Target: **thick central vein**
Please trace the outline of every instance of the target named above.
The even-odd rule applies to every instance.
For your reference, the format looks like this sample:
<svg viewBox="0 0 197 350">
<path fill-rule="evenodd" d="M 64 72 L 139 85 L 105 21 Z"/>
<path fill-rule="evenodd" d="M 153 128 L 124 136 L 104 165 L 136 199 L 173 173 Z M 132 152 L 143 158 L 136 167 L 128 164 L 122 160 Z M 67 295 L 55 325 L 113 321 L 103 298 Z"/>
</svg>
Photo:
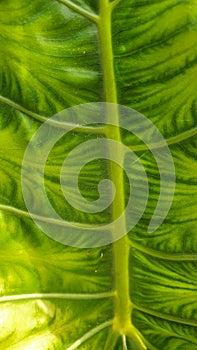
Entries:
<svg viewBox="0 0 197 350">
<path fill-rule="evenodd" d="M 113 243 L 114 257 L 114 272 L 116 296 L 115 307 L 115 320 L 114 327 L 116 331 L 123 332 L 131 326 L 131 303 L 129 295 L 129 274 L 128 270 L 129 250 L 129 246 L 126 235 L 124 237 Z M 108 120 L 108 113 L 113 113 L 113 121 L 117 126 L 119 123 L 119 119 L 117 105 L 117 96 L 113 60 L 113 53 L 111 31 L 111 4 L 106 0 L 100 0 L 100 13 L 98 26 L 100 41 L 101 59 L 104 79 L 105 95 L 106 102 L 113 103 L 115 108 L 110 107 L 110 110 L 106 110 L 106 125 Z M 117 167 L 113 162 L 110 162 L 110 177 L 116 188 L 116 196 L 112 205 L 112 221 L 116 220 L 124 210 L 125 206 L 124 189 L 124 179 L 123 170 L 121 167 Z M 118 142 L 121 142 L 121 137 L 119 127 L 114 127 L 106 126 L 106 138 L 112 138 Z M 117 150 L 108 148 L 111 155 L 118 152 L 118 146 Z"/>
</svg>

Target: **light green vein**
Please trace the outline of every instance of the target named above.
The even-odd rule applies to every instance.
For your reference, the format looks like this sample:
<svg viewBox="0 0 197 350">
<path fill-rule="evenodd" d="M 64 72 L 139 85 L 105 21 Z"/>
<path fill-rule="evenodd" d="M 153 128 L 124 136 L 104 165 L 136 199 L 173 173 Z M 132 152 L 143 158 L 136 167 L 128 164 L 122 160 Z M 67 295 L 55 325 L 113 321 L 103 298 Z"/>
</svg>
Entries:
<svg viewBox="0 0 197 350">
<path fill-rule="evenodd" d="M 58 1 L 74 11 L 75 12 L 79 14 L 80 15 L 81 15 L 94 23 L 97 23 L 98 21 L 98 16 L 95 14 L 91 13 L 88 11 L 87 11 L 81 7 L 73 3 L 72 1 L 68 0 L 58 0 Z"/>
<path fill-rule="evenodd" d="M 165 314 L 151 309 L 151 310 L 147 308 L 134 304 L 133 305 L 133 309 L 135 309 L 139 311 L 150 315 L 167 321 L 174 322 L 186 325 L 197 327 L 197 320 L 191 320 L 174 316 L 172 315 Z"/>
<path fill-rule="evenodd" d="M 42 123 L 46 123 L 49 125 L 63 129 L 68 130 L 68 131 L 74 129 L 75 132 L 85 133 L 98 134 L 104 134 L 104 127 L 96 127 L 86 126 L 75 124 L 64 122 L 59 122 L 54 119 L 48 118 L 33 112 L 27 109 L 11 100 L 0 95 L 0 102 L 9 106 L 18 111 L 23 113 L 28 116 Z"/>
<path fill-rule="evenodd" d="M 45 216 L 40 216 L 36 214 L 19 209 L 15 207 L 2 204 L 0 204 L 0 211 L 13 215 L 14 215 L 20 218 L 33 219 L 33 220 L 43 222 L 62 227 L 73 227 L 81 229 L 88 231 L 93 229 L 98 232 L 100 232 L 102 228 L 106 229 L 105 225 L 101 224 L 86 224 L 78 222 L 68 221 L 65 220 L 60 218 L 60 219 L 53 218 Z"/>
<path fill-rule="evenodd" d="M 142 245 L 134 241 L 129 240 L 130 242 L 131 248 L 133 248 L 140 251 L 141 252 L 156 258 L 160 259 L 176 261 L 196 261 L 197 259 L 197 253 L 186 253 L 188 254 L 182 253 L 167 253 L 153 249 L 145 247 Z"/>
<path fill-rule="evenodd" d="M 29 219 L 33 219 L 38 221 L 45 222 L 52 224 L 61 226 L 65 227 L 73 225 L 77 226 L 81 228 L 87 229 L 92 229 L 92 225 L 78 223 L 78 222 L 67 221 L 62 219 L 58 220 L 58 219 L 46 217 L 44 216 L 40 216 L 36 214 L 27 212 L 23 210 L 18 209 L 14 207 L 1 204 L 0 205 L 0 211 L 3 211 L 16 216 Z M 96 226 L 99 228 L 99 225 Z"/>
<path fill-rule="evenodd" d="M 166 143 L 169 146 L 175 144 L 180 143 L 180 142 L 188 139 L 196 135 L 197 135 L 197 127 L 195 127 L 191 129 L 174 136 L 168 138 L 162 142 L 151 143 L 146 145 L 145 144 L 137 145 L 130 145 L 129 148 L 133 151 L 144 151 L 148 149 L 150 150 L 153 149 L 158 149 L 164 147 L 166 147 Z"/>
<path fill-rule="evenodd" d="M 113 9 L 123 0 L 115 0 L 111 2 L 111 8 Z"/>
<path fill-rule="evenodd" d="M 67 130 L 74 129 L 75 132 L 84 133 L 96 134 L 100 134 L 105 135 L 106 131 L 106 127 L 94 127 L 75 124 L 69 123 L 63 122 L 65 123 L 58 122 L 56 121 L 33 112 L 27 109 L 11 100 L 0 95 L 0 102 L 9 106 L 16 110 L 25 114 L 40 122 L 49 124 L 50 125 Z M 133 145 L 127 146 L 133 151 L 144 151 L 148 149 L 158 149 L 166 146 L 166 144 L 169 145 L 175 144 L 188 139 L 196 135 L 197 135 L 197 126 L 191 129 L 166 139 L 163 143 L 154 143 L 147 145 L 142 144 L 140 145 Z"/>
<path fill-rule="evenodd" d="M 145 338 L 144 337 L 145 341 L 145 342 L 147 346 L 148 350 L 161 350 L 157 348 L 153 345 Z"/>
<path fill-rule="evenodd" d="M 7 98 L 0 95 L 0 102 L 5 104 L 11 107 L 16 110 L 21 112 L 29 116 L 38 121 L 43 122 L 47 121 L 47 118 L 31 111 L 25 108 L 11 100 Z"/>
<path fill-rule="evenodd" d="M 76 349 L 85 342 L 92 337 L 104 329 L 111 326 L 113 324 L 113 320 L 109 320 L 92 329 L 76 341 L 70 346 L 64 349 L 65 350 L 74 350 Z"/>
<path fill-rule="evenodd" d="M 107 338 L 106 339 L 104 350 L 109 350 L 111 347 L 111 349 L 115 349 L 115 346 L 117 342 L 119 335 L 119 334 L 112 329 L 111 330 L 108 334 Z"/>
<path fill-rule="evenodd" d="M 61 293 L 37 293 L 27 294 L 15 295 L 11 295 L 0 297 L 0 303 L 18 301 L 32 300 L 39 299 L 55 299 L 76 300 L 94 300 L 103 299 L 107 298 L 114 297 L 114 292 L 106 292 L 104 293 L 87 294 Z"/>
<path fill-rule="evenodd" d="M 11 206 L 0 204 L 0 211 L 6 212 L 6 213 L 17 216 L 22 218 L 33 219 L 38 220 L 36 221 L 46 222 L 64 227 L 72 225 L 77 225 L 84 228 L 88 229 L 92 229 L 93 227 L 92 225 L 84 224 L 63 220 L 59 220 L 47 217 L 40 216 L 35 214 L 24 211 Z M 134 241 L 130 242 L 130 244 L 132 248 L 139 250 L 139 251 L 156 258 L 161 259 L 177 261 L 196 261 L 197 259 L 197 253 L 186 254 L 184 253 L 179 253 L 171 254 L 145 247 Z M 102 229 L 102 225 L 96 225 L 97 228 L 101 227 Z"/>
<path fill-rule="evenodd" d="M 124 333 L 122 336 L 122 340 L 123 350 L 128 350 L 127 343 L 126 335 Z"/>
<path fill-rule="evenodd" d="M 191 129 L 179 134 L 180 135 L 173 136 L 167 139 L 166 141 L 168 145 L 171 145 L 182 141 L 192 137 L 196 135 L 197 133 L 197 127 L 195 127 Z"/>
</svg>

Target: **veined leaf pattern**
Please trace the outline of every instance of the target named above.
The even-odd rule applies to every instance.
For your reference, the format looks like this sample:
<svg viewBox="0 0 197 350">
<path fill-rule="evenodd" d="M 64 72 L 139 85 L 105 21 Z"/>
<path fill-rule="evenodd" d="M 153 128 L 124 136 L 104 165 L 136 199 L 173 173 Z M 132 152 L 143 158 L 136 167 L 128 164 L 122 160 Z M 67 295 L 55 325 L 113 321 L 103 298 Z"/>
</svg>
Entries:
<svg viewBox="0 0 197 350">
<path fill-rule="evenodd" d="M 0 2 L 0 39 L 1 55 L 0 84 L 1 88 L 0 103 L 0 157 L 1 161 L 0 176 L 1 255 L 0 272 L 0 349 L 20 350 L 27 349 L 50 350 L 99 349 L 134 350 L 196 350 L 197 245 L 196 232 L 197 165 L 196 160 L 197 83 L 195 77 L 197 73 L 197 0 L 167 0 L 163 1 L 135 0 L 33 0 L 6 0 Z M 128 236 L 108 246 L 91 249 L 82 249 L 64 246 L 50 239 L 36 227 L 26 211 L 21 189 L 21 166 L 24 153 L 31 136 L 48 117 L 68 107 L 84 103 L 100 101 L 117 103 L 133 108 L 142 113 L 155 124 L 167 141 L 173 157 L 176 171 L 176 191 L 170 212 L 160 228 L 151 234 L 146 233 L 158 199 L 160 182 L 157 165 L 149 151 L 137 138 L 126 133 L 121 135 L 122 141 L 134 150 L 141 160 L 149 177 L 150 195 L 144 216 Z M 46 168 L 46 190 L 53 206 L 65 220 L 89 223 L 107 223 L 113 214 L 113 208 L 95 215 L 80 213 L 69 206 L 62 196 L 56 175 L 66 154 L 83 140 L 102 137 L 99 129 L 85 128 L 70 134 L 57 144 L 49 158 Z M 95 200 L 98 196 L 97 185 L 100 180 L 112 176 L 116 184 L 118 175 L 122 176 L 122 190 L 127 199 L 127 184 L 121 172 L 116 167 L 111 174 L 106 163 L 99 160 L 87 165 L 80 177 L 81 191 L 86 199 Z M 33 179 L 28 178 L 30 185 Z"/>
</svg>

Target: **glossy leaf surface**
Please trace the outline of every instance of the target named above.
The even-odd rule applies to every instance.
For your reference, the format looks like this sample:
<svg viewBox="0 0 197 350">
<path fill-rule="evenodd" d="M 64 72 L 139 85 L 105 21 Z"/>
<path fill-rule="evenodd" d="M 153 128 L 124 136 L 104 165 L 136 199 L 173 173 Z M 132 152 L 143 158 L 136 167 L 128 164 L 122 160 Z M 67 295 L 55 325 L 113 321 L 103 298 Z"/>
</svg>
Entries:
<svg viewBox="0 0 197 350">
<path fill-rule="evenodd" d="M 0 349 L 21 350 L 31 349 L 42 350 L 112 350 L 196 350 L 197 302 L 197 240 L 196 233 L 197 165 L 196 161 L 197 77 L 197 0 L 178 1 L 98 0 L 47 0 L 5 0 L 0 2 L 0 84 L 1 88 L 0 105 L 0 208 L 1 226 L 0 247 L 1 251 L 0 268 Z M 66 108 L 85 103 L 102 101 L 117 103 L 137 110 L 151 120 L 165 138 L 171 150 L 176 170 L 176 188 L 172 206 L 163 224 L 152 234 L 148 233 L 148 227 L 159 197 L 160 180 L 157 165 L 150 152 L 133 134 L 121 133 L 122 141 L 134 150 L 146 169 L 150 190 L 148 203 L 144 215 L 132 231 L 123 239 L 108 246 L 91 249 L 83 249 L 65 246 L 47 237 L 28 216 L 21 189 L 21 168 L 25 150 L 32 136 L 42 123 L 54 114 Z M 93 132 L 82 129 L 69 134 L 59 142 L 49 156 L 45 171 L 45 188 L 53 207 L 65 220 L 91 224 L 102 224 L 114 219 L 113 206 L 97 214 L 85 214 L 70 207 L 63 197 L 57 174 L 66 155 L 84 140 L 103 137 L 95 128 Z M 98 182 L 108 177 L 117 182 L 121 174 L 121 196 L 128 199 L 128 182 L 117 167 L 112 173 L 106 161 L 96 160 L 87 165 L 81 172 L 79 184 L 83 196 L 90 201 L 98 199 Z M 30 191 L 35 191 L 31 177 L 28 177 Z"/>
</svg>

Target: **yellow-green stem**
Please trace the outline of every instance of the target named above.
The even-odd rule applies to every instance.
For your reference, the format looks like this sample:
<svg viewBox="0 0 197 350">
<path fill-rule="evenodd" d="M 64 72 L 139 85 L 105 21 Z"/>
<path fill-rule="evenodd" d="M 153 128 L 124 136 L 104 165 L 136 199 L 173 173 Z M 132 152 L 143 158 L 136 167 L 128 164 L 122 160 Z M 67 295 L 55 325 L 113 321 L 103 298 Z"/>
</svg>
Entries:
<svg viewBox="0 0 197 350">
<path fill-rule="evenodd" d="M 129 295 L 129 274 L 128 269 L 129 249 L 129 245 L 127 241 L 127 235 L 113 243 L 114 255 L 114 271 L 116 296 L 115 307 L 115 314 L 114 329 L 116 332 L 123 333 L 131 327 L 131 303 Z M 107 0 L 100 0 L 100 9 L 98 26 L 100 38 L 100 45 L 102 65 L 104 79 L 105 97 L 106 102 L 114 103 L 116 107 L 112 107 L 105 113 L 107 118 L 108 113 L 113 113 L 113 120 L 114 124 L 119 125 L 119 117 L 117 103 L 117 94 L 114 70 L 113 53 L 111 31 L 111 14 L 112 10 L 111 3 Z M 124 189 L 124 177 L 123 170 L 112 162 L 110 162 L 110 177 L 116 188 L 116 196 L 112 206 L 112 220 L 116 220 L 124 210 L 125 206 Z M 118 142 L 121 142 L 121 138 L 120 129 L 117 127 L 106 126 L 106 138 L 112 138 Z M 119 151 L 117 146 L 117 150 L 109 149 L 111 155 Z M 106 118 L 106 124 L 108 123 L 108 119 Z M 127 225 L 124 221 L 123 226 Z M 124 159 L 122 159 L 123 164 Z"/>
</svg>

